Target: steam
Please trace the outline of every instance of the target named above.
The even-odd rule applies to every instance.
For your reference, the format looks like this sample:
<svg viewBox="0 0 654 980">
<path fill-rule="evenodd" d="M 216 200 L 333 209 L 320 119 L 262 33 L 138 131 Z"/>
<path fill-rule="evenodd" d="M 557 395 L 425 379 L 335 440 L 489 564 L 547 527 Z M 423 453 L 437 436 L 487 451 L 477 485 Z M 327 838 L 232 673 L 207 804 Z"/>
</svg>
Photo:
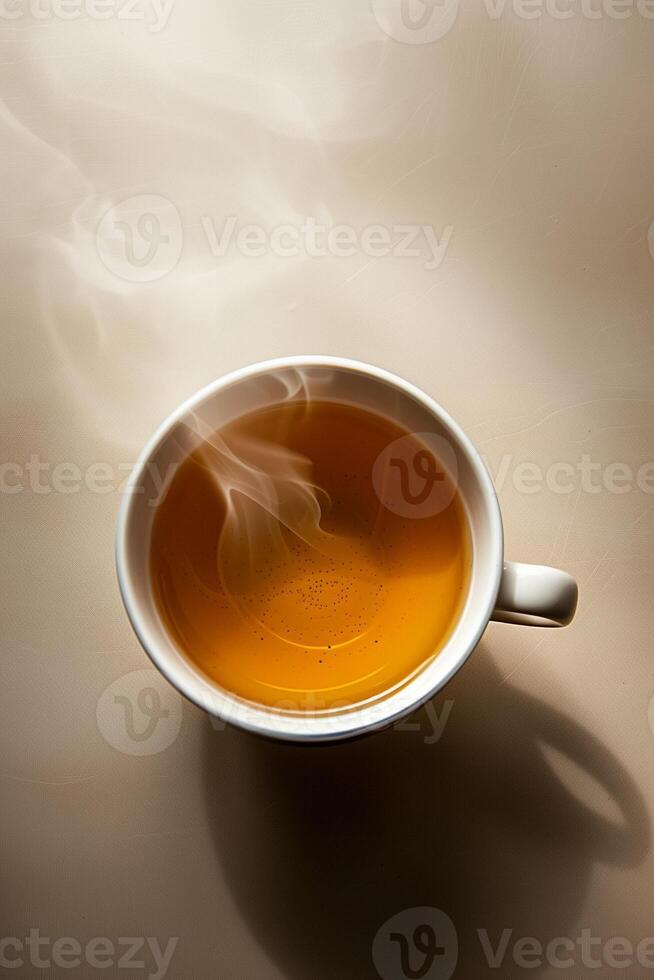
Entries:
<svg viewBox="0 0 654 980">
<path fill-rule="evenodd" d="M 334 268 L 307 260 L 294 262 L 267 254 L 255 262 L 243 256 L 213 257 L 201 221 L 209 217 L 219 229 L 227 215 L 237 214 L 241 223 L 272 227 L 314 216 L 321 222 L 339 221 L 328 200 L 340 186 L 328 148 L 334 142 L 350 155 L 349 141 L 373 127 L 369 103 L 374 80 L 361 87 L 359 76 L 378 70 L 385 42 L 370 12 L 349 16 L 347 4 L 274 7 L 256 1 L 249 9 L 217 5 L 211 0 L 176 1 L 160 30 L 152 31 L 156 8 L 146 0 L 136 5 L 117 3 L 101 19 L 88 14 L 84 2 L 76 19 L 31 16 L 29 3 L 10 4 L 24 15 L 3 24 L 2 37 L 12 73 L 0 114 L 6 153 L 1 163 L 6 238 L 0 249 L 14 256 L 7 289 L 21 283 L 16 316 L 26 336 L 39 332 L 34 344 L 57 392 L 91 447 L 100 440 L 127 459 L 133 458 L 155 425 L 189 394 L 223 371 L 270 353 L 271 338 L 293 350 L 298 344 L 287 311 L 311 295 L 313 278 L 331 294 Z M 160 194 L 178 210 L 183 227 L 180 258 L 174 269 L 156 281 L 143 283 L 122 277 L 120 267 L 107 269 L 98 253 L 98 229 L 106 213 L 124 200 Z M 377 42 L 360 69 L 347 58 Z M 233 354 L 235 324 L 241 333 L 238 355 Z M 133 20 L 118 14 L 135 6 Z M 164 220 L 161 234 L 171 235 Z M 38 10 L 57 8 L 45 2 Z"/>
<path fill-rule="evenodd" d="M 314 481 L 312 460 L 281 443 L 257 436 L 238 427 L 220 433 L 196 412 L 191 425 L 201 441 L 194 455 L 210 475 L 225 504 L 225 515 L 218 542 L 216 557 L 219 581 L 224 595 L 248 618 L 254 617 L 261 626 L 260 613 L 254 612 L 251 603 L 259 606 L 266 589 L 286 582 L 301 569 L 303 574 L 342 567 L 352 555 L 353 543 L 346 534 L 328 530 L 325 524 L 331 513 L 331 501 L 328 493 Z M 292 376 L 274 376 L 285 385 L 285 396 L 280 400 L 270 400 L 265 407 L 275 406 L 279 412 L 277 420 L 281 427 L 298 423 L 298 411 L 310 411 L 309 389 L 302 372 L 293 372 Z"/>
<path fill-rule="evenodd" d="M 312 548 L 324 554 L 335 556 L 338 551 L 338 538 L 322 529 L 321 520 L 332 504 L 328 494 L 312 481 L 312 465 L 309 459 L 279 444 L 241 435 L 228 444 L 221 435 L 196 418 L 196 431 L 204 438 L 198 456 L 214 480 L 225 502 L 226 514 L 219 541 L 218 562 L 221 579 L 225 583 L 226 569 L 233 569 L 230 586 L 236 581 L 236 569 L 243 566 L 242 555 L 249 555 L 249 573 L 240 577 L 240 588 L 249 586 L 262 556 L 288 553 L 284 529 Z"/>
</svg>

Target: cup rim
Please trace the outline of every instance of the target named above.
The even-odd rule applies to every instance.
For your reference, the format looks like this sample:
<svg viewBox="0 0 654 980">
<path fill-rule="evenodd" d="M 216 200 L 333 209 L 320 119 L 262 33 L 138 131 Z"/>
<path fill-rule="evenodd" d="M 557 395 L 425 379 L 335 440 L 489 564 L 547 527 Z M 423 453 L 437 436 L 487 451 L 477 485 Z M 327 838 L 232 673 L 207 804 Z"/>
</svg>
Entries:
<svg viewBox="0 0 654 980">
<path fill-rule="evenodd" d="M 295 355 L 256 362 L 234 370 L 214 380 L 187 398 L 160 423 L 137 457 L 118 511 L 115 540 L 115 561 L 120 594 L 137 639 L 154 665 L 179 692 L 199 707 L 224 721 L 254 733 L 290 742 L 311 743 L 340 741 L 389 727 L 414 712 L 441 690 L 471 655 L 490 620 L 498 596 L 503 566 L 503 528 L 498 499 L 489 473 L 476 447 L 460 426 L 438 402 L 414 384 L 384 369 L 363 361 L 328 355 Z M 372 704 L 355 705 L 338 716 L 331 715 L 332 725 L 320 725 L 321 715 L 308 713 L 275 715 L 267 706 L 244 702 L 206 677 L 188 660 L 189 671 L 182 673 L 171 663 L 169 652 L 163 649 L 143 626 L 139 600 L 133 585 L 128 554 L 130 516 L 137 502 L 134 489 L 141 481 L 151 459 L 178 423 L 220 391 L 252 377 L 284 369 L 321 367 L 352 371 L 389 384 L 417 402 L 444 425 L 466 457 L 485 501 L 490 541 L 496 560 L 490 563 L 491 572 L 486 583 L 483 613 L 479 610 L 477 624 L 450 667 L 420 696 L 387 713 L 380 709 L 390 700 L 384 697 Z M 340 727 L 333 723 L 336 718 L 344 719 Z"/>
</svg>

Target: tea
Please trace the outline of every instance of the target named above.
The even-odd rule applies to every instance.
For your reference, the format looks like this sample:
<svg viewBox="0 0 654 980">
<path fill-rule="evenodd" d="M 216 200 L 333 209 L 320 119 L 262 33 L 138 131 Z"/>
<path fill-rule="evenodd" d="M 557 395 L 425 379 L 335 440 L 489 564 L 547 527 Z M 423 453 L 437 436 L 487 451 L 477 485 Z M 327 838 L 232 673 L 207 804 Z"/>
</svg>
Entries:
<svg viewBox="0 0 654 980">
<path fill-rule="evenodd" d="M 201 427 L 202 441 L 177 469 L 155 516 L 151 541 L 151 578 L 158 609 L 172 637 L 188 658 L 221 688 L 245 700 L 282 709 L 319 710 L 381 698 L 402 685 L 442 649 L 456 622 L 467 592 L 471 547 L 464 507 L 451 478 L 418 435 L 411 434 L 390 419 L 359 407 L 328 401 L 295 399 L 247 414 L 214 433 Z M 408 486 L 404 463 L 387 452 L 399 439 L 420 478 L 440 481 L 443 505 L 425 511 L 423 491 Z"/>
</svg>

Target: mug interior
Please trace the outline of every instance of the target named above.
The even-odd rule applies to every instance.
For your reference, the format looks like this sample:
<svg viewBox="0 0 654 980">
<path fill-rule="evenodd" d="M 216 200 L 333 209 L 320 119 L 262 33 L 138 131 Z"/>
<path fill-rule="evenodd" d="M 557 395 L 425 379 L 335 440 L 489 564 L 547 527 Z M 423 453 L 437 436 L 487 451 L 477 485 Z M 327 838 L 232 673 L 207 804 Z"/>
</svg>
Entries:
<svg viewBox="0 0 654 980">
<path fill-rule="evenodd" d="M 116 543 L 118 576 L 124 602 L 136 633 L 153 662 L 185 696 L 215 716 L 259 733 L 297 741 L 324 741 L 347 738 L 383 727 L 412 712 L 440 689 L 470 654 L 487 624 L 497 597 L 502 566 L 502 529 L 498 505 L 490 478 L 477 452 L 463 432 L 435 402 L 414 386 L 380 369 L 343 359 L 312 357 L 269 362 L 230 374 L 192 397 L 164 423 L 140 455 L 120 511 Z M 150 578 L 150 539 L 156 508 L 177 466 L 201 440 L 197 423 L 214 430 L 249 412 L 291 398 L 323 398 L 380 413 L 413 433 L 431 433 L 447 441 L 451 451 L 450 477 L 455 480 L 466 514 L 471 542 L 471 566 L 467 595 L 456 623 L 443 648 L 400 688 L 373 701 L 338 709 L 310 712 L 280 710 L 247 702 L 216 685 L 193 664 L 169 634 L 156 606 Z"/>
</svg>

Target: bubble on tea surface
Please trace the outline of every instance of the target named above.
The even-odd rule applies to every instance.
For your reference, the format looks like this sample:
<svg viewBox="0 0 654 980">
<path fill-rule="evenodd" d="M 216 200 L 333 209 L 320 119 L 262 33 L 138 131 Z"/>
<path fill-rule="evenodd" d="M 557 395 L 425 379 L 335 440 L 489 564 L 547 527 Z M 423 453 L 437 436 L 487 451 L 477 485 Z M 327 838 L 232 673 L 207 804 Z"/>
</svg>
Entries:
<svg viewBox="0 0 654 980">
<path fill-rule="evenodd" d="M 352 538 L 338 536 L 339 546 L 331 555 L 287 532 L 281 532 L 281 548 L 260 556 L 258 565 L 252 569 L 252 587 L 247 583 L 238 592 L 232 588 L 231 594 L 243 615 L 280 640 L 308 649 L 335 649 L 365 635 L 382 607 L 384 582 L 378 558 L 371 544 Z"/>
</svg>

